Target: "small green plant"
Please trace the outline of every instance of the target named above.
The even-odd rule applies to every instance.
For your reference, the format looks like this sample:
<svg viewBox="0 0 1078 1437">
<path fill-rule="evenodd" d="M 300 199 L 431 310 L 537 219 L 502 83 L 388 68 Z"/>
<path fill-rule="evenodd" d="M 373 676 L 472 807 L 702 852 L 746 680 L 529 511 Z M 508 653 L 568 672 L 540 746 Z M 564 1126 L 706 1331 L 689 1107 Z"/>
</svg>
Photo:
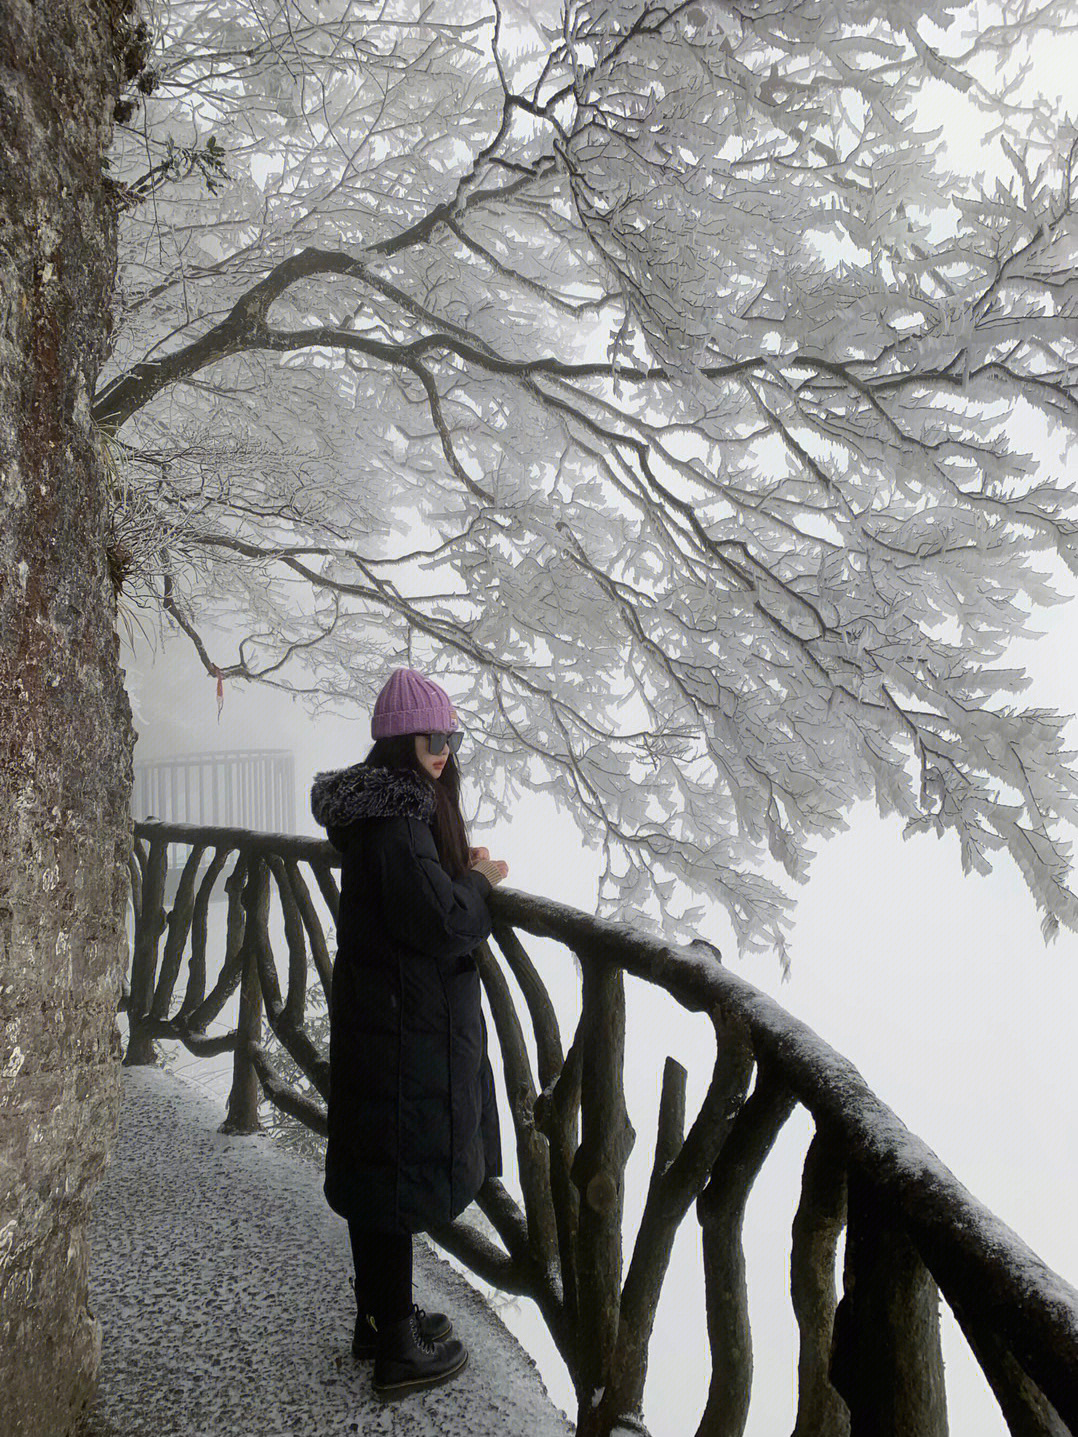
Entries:
<svg viewBox="0 0 1078 1437">
<path fill-rule="evenodd" d="M 130 183 L 114 182 L 117 195 L 125 209 L 134 207 L 169 183 L 183 180 L 198 171 L 210 195 L 216 195 L 231 177 L 226 168 L 226 152 L 213 134 L 200 146 L 180 145 L 168 134 L 164 139 L 165 157 L 144 174 Z M 107 156 L 101 162 L 106 171 L 111 166 Z"/>
</svg>

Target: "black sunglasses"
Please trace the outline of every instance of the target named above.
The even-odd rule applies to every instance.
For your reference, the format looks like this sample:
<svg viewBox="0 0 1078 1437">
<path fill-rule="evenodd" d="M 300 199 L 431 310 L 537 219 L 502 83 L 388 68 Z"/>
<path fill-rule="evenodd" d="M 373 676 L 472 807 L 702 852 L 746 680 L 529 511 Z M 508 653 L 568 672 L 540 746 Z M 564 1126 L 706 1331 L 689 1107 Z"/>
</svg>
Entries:
<svg viewBox="0 0 1078 1437">
<path fill-rule="evenodd" d="M 433 732 L 426 735 L 428 739 L 429 753 L 435 755 L 441 753 L 447 742 L 451 753 L 455 753 L 459 750 L 463 737 L 463 730 L 459 729 L 448 733 L 444 732 Z"/>
</svg>

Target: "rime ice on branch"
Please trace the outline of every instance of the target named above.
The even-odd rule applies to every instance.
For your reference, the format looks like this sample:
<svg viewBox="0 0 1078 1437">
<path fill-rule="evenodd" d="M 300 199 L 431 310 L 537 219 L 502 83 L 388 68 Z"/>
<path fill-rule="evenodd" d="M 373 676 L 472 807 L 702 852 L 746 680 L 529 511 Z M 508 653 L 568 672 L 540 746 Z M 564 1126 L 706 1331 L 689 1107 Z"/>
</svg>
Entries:
<svg viewBox="0 0 1078 1437">
<path fill-rule="evenodd" d="M 642 906 L 675 876 L 729 913 L 741 951 L 785 950 L 792 899 L 759 869 L 765 852 L 796 882 L 857 799 L 959 841 L 963 871 L 986 872 L 1001 849 L 1014 857 L 1042 914 L 1045 938 L 1078 919 L 1059 822 L 1078 818 L 1059 713 L 1016 705 L 1025 675 L 993 664 L 1036 606 L 1055 602 L 1048 562 L 1078 571 L 1075 498 L 1054 458 L 1075 420 L 1074 133 L 1048 103 L 1008 77 L 1027 46 L 1068 24 L 1069 4 L 1017 2 L 998 27 L 948 4 L 605 4 L 399 7 L 216 7 L 171 5 L 142 129 L 122 136 L 113 165 L 137 198 L 124 216 L 124 306 L 95 408 L 130 481 L 118 510 L 142 535 L 144 560 L 128 584 L 183 628 L 210 671 L 282 685 L 324 701 L 369 703 L 388 653 L 414 636 L 452 658 L 462 713 L 484 735 L 470 762 L 479 789 L 495 792 L 507 749 L 534 756 L 534 784 L 574 807 L 607 857 L 602 912 Z M 934 91 L 958 97 L 1001 165 L 995 189 L 951 171 L 925 117 Z M 429 554 L 429 582 L 402 581 L 398 560 Z M 210 634 L 222 619 L 248 635 L 235 651 Z M 203 184 L 210 137 L 228 180 Z M 167 183 L 145 180 L 149 157 L 175 160 Z M 688 937 L 700 909 L 667 923 Z M 204 161 L 175 161 L 176 136 Z M 415 511 L 436 537 L 410 531 Z"/>
</svg>

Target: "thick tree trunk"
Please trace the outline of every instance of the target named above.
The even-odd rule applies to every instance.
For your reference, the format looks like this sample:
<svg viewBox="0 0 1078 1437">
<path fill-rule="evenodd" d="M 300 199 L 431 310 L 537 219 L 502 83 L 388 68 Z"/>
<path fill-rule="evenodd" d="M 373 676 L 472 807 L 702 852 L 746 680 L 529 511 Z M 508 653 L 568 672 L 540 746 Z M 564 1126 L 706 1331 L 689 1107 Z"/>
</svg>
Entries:
<svg viewBox="0 0 1078 1437">
<path fill-rule="evenodd" d="M 127 0 L 94 3 L 7 1 L 0 5 L 0 809 L 0 1397 L 5 1437 L 64 1437 L 92 1396 L 100 1348 L 99 1327 L 87 1308 L 87 1222 L 90 1198 L 109 1154 L 119 1106 L 117 1011 L 126 947 L 131 726 L 118 663 L 114 594 L 106 547 L 106 479 L 89 416 L 89 402 L 102 354 L 115 269 L 115 227 L 102 170 L 129 23 Z"/>
</svg>

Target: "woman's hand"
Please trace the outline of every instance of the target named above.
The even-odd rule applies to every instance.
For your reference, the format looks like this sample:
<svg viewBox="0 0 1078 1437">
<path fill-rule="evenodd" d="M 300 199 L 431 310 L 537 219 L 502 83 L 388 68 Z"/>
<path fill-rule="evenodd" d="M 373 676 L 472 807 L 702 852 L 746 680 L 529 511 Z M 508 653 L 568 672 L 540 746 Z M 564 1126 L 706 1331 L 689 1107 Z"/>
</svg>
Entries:
<svg viewBox="0 0 1078 1437">
<path fill-rule="evenodd" d="M 484 847 L 474 847 L 469 849 L 469 856 L 468 860 L 469 866 L 474 865 L 478 860 L 490 858 L 489 850 Z"/>
<path fill-rule="evenodd" d="M 492 860 L 487 857 L 481 858 L 470 864 L 470 868 L 482 874 L 493 886 L 506 877 L 508 873 L 508 864 L 503 860 Z"/>
</svg>

